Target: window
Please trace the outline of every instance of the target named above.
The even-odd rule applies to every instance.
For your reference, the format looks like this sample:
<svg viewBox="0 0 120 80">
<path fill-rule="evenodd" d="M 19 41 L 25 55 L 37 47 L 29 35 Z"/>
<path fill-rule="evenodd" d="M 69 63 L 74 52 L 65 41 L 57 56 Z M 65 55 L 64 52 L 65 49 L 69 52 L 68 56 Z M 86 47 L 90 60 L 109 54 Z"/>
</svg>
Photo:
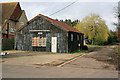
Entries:
<svg viewBox="0 0 120 80">
<path fill-rule="evenodd" d="M 46 37 L 40 37 L 39 46 L 46 46 Z"/>
<path fill-rule="evenodd" d="M 41 46 L 45 47 L 46 45 L 46 37 L 33 37 L 32 44 L 32 46 Z"/>
<path fill-rule="evenodd" d="M 81 42 L 83 38 L 83 37 L 81 34 Z"/>
<path fill-rule="evenodd" d="M 38 41 L 39 43 L 39 37 L 33 37 L 33 41 L 32 39 L 33 43 L 32 41 L 32 46 L 39 46 Z"/>
<path fill-rule="evenodd" d="M 71 34 L 71 41 L 73 41 L 73 34 Z"/>
<path fill-rule="evenodd" d="M 24 26 L 24 22 L 20 22 L 21 27 L 23 24 Z"/>
<path fill-rule="evenodd" d="M 9 31 L 14 32 L 14 28 L 10 28 L 12 29 Z"/>
<path fill-rule="evenodd" d="M 79 40 L 79 35 L 77 35 L 77 40 Z"/>
</svg>

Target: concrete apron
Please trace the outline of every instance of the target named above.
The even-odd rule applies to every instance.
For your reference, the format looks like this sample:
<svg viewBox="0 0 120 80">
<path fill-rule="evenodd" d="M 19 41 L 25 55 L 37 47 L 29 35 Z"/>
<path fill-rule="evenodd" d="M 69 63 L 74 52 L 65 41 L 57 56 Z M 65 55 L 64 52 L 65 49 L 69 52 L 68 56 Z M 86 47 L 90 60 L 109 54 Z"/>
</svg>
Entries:
<svg viewBox="0 0 120 80">
<path fill-rule="evenodd" d="M 71 62 L 77 59 L 79 57 L 84 55 L 82 54 L 44 54 L 46 55 L 41 55 L 27 56 L 12 58 L 3 58 L 3 64 L 10 64 L 19 65 L 34 66 L 54 66 L 61 67 L 66 64 Z"/>
</svg>

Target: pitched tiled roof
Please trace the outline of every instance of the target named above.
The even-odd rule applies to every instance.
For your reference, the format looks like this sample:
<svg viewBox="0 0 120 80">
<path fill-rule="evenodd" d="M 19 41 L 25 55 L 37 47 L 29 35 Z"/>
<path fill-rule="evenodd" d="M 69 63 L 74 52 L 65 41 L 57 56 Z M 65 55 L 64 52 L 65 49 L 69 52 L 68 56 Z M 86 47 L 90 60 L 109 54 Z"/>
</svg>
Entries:
<svg viewBox="0 0 120 80">
<path fill-rule="evenodd" d="M 20 7 L 19 2 L 11 2 L 7 3 L 0 3 L 0 6 L 3 8 L 1 9 L 0 10 L 1 14 L 2 12 L 2 22 L 3 24 L 6 19 L 18 20 L 17 19 L 17 18 L 21 12 L 22 11 Z"/>
<path fill-rule="evenodd" d="M 58 26 L 65 30 L 65 31 L 69 32 L 69 31 L 78 33 L 82 33 L 83 35 L 83 33 L 68 25 L 64 23 L 50 18 L 41 14 L 38 15 L 29 21 L 28 22 L 30 23 L 36 19 L 37 18 L 41 16 L 42 17 L 48 20 L 53 23 L 53 24 Z M 27 23 L 21 27 L 18 31 L 19 31 L 27 25 L 29 25 Z"/>
</svg>

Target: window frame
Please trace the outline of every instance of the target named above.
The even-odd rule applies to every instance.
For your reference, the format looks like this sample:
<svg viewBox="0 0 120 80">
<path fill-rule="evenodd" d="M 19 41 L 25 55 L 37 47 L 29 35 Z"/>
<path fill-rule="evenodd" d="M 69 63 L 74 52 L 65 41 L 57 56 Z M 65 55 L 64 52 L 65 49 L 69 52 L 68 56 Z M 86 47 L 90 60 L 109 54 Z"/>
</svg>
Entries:
<svg viewBox="0 0 120 80">
<path fill-rule="evenodd" d="M 39 37 L 39 46 L 41 47 L 46 47 L 46 37 Z M 41 42 L 41 40 L 42 40 L 42 41 Z M 43 46 L 41 46 L 41 45 L 42 45 Z"/>
<path fill-rule="evenodd" d="M 80 36 L 81 35 L 77 34 L 77 40 L 80 40 Z"/>
<path fill-rule="evenodd" d="M 38 34 L 32 37 L 32 47 L 46 47 L 46 34 L 45 36 L 42 34 Z M 34 43 L 33 44 L 33 42 L 34 42 Z"/>
<path fill-rule="evenodd" d="M 23 26 L 25 23 L 24 22 L 20 22 L 20 26 Z"/>
<path fill-rule="evenodd" d="M 81 35 L 81 42 L 83 39 L 83 35 Z"/>
<path fill-rule="evenodd" d="M 74 36 L 72 32 L 71 35 L 71 41 L 73 41 Z"/>
</svg>

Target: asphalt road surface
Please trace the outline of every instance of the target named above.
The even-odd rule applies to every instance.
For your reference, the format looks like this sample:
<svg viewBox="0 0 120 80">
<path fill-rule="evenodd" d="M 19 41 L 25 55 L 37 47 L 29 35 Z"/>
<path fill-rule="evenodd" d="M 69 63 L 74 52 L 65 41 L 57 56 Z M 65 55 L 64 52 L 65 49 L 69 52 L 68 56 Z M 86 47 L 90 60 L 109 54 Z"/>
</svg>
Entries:
<svg viewBox="0 0 120 80">
<path fill-rule="evenodd" d="M 48 67 L 36 68 L 31 66 L 15 65 L 10 65 L 4 64 L 3 67 L 4 65 L 3 72 L 3 78 L 116 78 L 118 77 L 118 73 L 116 71 L 112 70 L 108 70 L 92 69 L 86 68 L 82 69 L 84 68 L 68 67 Z"/>
<path fill-rule="evenodd" d="M 20 65 L 11 63 L 12 64 L 5 63 L 4 62 L 2 66 L 3 74 L 3 78 L 118 78 L 118 71 L 116 71 L 116 69 L 114 65 L 104 61 L 98 61 L 97 62 L 96 57 L 101 56 L 106 56 L 110 57 L 114 51 L 114 47 L 108 47 L 106 48 L 101 48 L 95 51 L 85 55 L 81 57 L 79 57 L 75 60 L 69 63 L 64 65 L 61 67 L 54 66 L 48 65 L 36 65 L 32 66 L 21 64 Z"/>
</svg>

